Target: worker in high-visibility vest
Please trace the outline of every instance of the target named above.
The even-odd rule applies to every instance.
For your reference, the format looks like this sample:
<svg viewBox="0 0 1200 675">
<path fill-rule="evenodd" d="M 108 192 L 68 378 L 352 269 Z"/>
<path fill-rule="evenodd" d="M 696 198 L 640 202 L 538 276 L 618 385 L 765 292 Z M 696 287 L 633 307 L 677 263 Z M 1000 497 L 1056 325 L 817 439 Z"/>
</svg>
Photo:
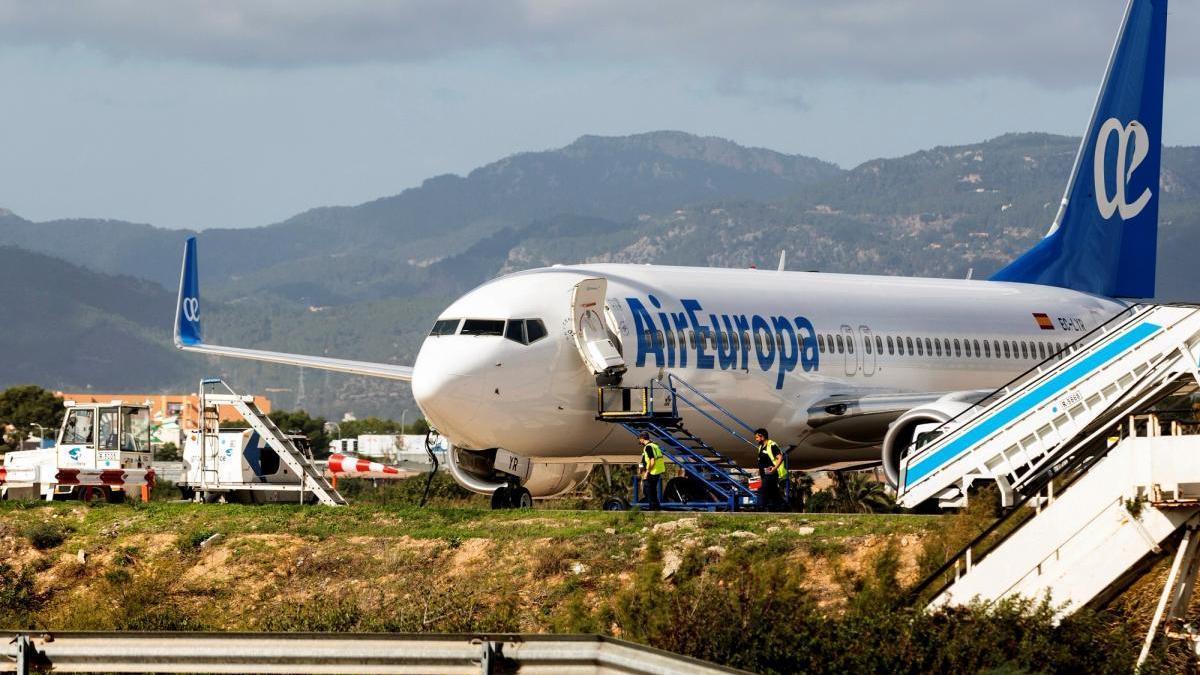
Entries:
<svg viewBox="0 0 1200 675">
<path fill-rule="evenodd" d="M 770 511 L 783 507 L 780 489 L 782 479 L 787 481 L 787 472 L 783 453 L 777 443 L 770 439 L 768 431 L 764 428 L 760 428 L 755 431 L 755 439 L 758 449 L 757 457 L 760 476 L 759 501 L 760 507 Z"/>
<path fill-rule="evenodd" d="M 648 503 L 648 510 L 659 510 L 661 506 L 659 499 L 660 484 L 662 475 L 665 471 L 665 464 L 663 452 L 659 446 L 651 441 L 648 433 L 643 432 L 637 437 L 642 447 L 642 454 L 640 466 L 640 476 L 643 487 L 643 497 Z"/>
</svg>

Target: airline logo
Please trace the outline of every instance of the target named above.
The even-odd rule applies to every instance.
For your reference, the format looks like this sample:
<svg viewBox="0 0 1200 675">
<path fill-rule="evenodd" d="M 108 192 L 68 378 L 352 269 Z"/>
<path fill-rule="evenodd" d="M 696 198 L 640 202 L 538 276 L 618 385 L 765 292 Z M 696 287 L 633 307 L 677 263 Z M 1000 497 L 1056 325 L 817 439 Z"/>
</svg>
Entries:
<svg viewBox="0 0 1200 675">
<path fill-rule="evenodd" d="M 654 317 L 640 299 L 633 297 L 625 298 L 633 318 L 637 335 L 637 353 L 635 365 L 642 368 L 652 356 L 654 367 L 692 367 L 704 370 L 748 370 L 754 364 L 763 372 L 776 371 L 776 389 L 782 389 L 785 376 L 799 366 L 805 373 L 817 369 L 820 362 L 815 330 L 810 320 L 803 316 L 718 315 L 714 313 L 705 314 L 701 303 L 694 299 L 681 299 L 679 311 L 670 311 L 652 294 L 645 297 L 655 312 Z M 749 349 L 744 349 L 742 336 L 749 336 Z M 687 330 L 692 332 L 687 341 L 683 340 Z"/>
<path fill-rule="evenodd" d="M 183 315 L 189 322 L 197 322 L 199 319 L 199 303 L 197 298 L 193 297 L 187 297 L 183 299 L 182 307 Z"/>
<path fill-rule="evenodd" d="M 1131 203 L 1127 201 L 1126 188 L 1133 173 L 1146 157 L 1150 149 L 1149 135 L 1146 129 L 1137 119 L 1123 126 L 1117 118 L 1108 118 L 1100 128 L 1096 138 L 1093 162 L 1095 195 L 1099 212 L 1104 219 L 1109 219 L 1118 212 L 1122 220 L 1128 220 L 1137 216 L 1145 207 L 1152 197 L 1152 192 L 1148 187 Z M 1117 134 L 1116 155 L 1112 162 L 1109 161 L 1108 142 L 1112 134 Z M 1114 193 L 1109 196 L 1106 178 L 1110 165 L 1115 179 Z M 1129 145 L 1133 141 L 1132 156 Z"/>
<path fill-rule="evenodd" d="M 1045 330 L 1054 330 L 1054 324 L 1048 315 L 1043 313 L 1033 313 L 1033 316 L 1040 329 Z"/>
</svg>

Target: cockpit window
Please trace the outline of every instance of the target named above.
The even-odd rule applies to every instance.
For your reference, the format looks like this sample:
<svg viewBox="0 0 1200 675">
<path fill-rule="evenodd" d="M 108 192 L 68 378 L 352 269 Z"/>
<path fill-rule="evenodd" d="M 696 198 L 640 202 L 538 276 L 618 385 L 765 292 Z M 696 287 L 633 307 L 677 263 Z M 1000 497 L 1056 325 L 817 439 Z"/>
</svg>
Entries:
<svg viewBox="0 0 1200 675">
<path fill-rule="evenodd" d="M 527 319 L 525 322 L 526 326 L 527 342 L 532 343 L 546 336 L 547 332 L 542 320 L 538 319 Z"/>
<path fill-rule="evenodd" d="M 430 333 L 430 336 L 435 336 L 454 335 L 457 331 L 459 325 L 461 321 L 460 319 L 441 319 L 436 321 Z"/>
<path fill-rule="evenodd" d="M 463 325 L 460 335 L 485 336 L 500 336 L 504 334 L 505 325 L 505 321 L 501 320 L 481 319 L 465 319 Z"/>
<path fill-rule="evenodd" d="M 543 323 L 540 319 L 509 319 L 505 327 L 504 336 L 508 339 L 521 344 L 530 344 L 546 336 L 546 330 Z"/>
</svg>

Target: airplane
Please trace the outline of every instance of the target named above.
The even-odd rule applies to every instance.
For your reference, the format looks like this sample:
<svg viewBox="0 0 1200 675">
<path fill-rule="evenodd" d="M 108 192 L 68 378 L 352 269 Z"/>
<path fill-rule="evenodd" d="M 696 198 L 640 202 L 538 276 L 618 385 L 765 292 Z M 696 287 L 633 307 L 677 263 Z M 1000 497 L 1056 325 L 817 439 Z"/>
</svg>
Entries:
<svg viewBox="0 0 1200 675">
<path fill-rule="evenodd" d="M 175 325 L 175 342 L 180 350 L 407 381 L 424 416 L 450 443 L 447 466 L 457 483 L 504 506 L 560 494 L 581 483 L 596 464 L 636 464 L 641 448 L 616 425 L 597 420 L 597 385 L 620 383 L 639 387 L 674 374 L 742 419 L 766 428 L 789 453 L 792 469 L 880 461 L 892 482 L 917 426 L 946 420 L 1128 307 L 1130 300 L 1154 295 L 1167 0 L 1130 0 L 1089 123 L 1054 220 L 1043 240 L 986 280 L 888 277 L 784 271 L 625 264 L 558 265 L 513 273 L 488 281 L 456 300 L 439 315 L 411 367 L 214 345 L 202 341 L 195 237 L 185 244 Z M 744 466 L 755 464 L 755 450 L 725 433 L 703 415 L 681 411 L 686 427 Z"/>
</svg>

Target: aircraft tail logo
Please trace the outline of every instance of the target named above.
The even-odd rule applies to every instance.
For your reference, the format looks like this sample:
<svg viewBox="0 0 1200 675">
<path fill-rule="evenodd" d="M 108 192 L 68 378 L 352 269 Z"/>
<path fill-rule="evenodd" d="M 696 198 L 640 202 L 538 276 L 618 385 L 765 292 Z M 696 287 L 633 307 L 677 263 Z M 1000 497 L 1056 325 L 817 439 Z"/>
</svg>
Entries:
<svg viewBox="0 0 1200 675">
<path fill-rule="evenodd" d="M 1095 155 L 1093 160 L 1096 201 L 1101 216 L 1107 221 L 1118 211 L 1122 220 L 1129 220 L 1139 215 L 1153 196 L 1152 188 L 1146 187 L 1138 198 L 1131 204 L 1126 201 L 1126 189 L 1134 172 L 1147 156 L 1150 148 L 1149 133 L 1139 121 L 1134 120 L 1124 127 L 1117 118 L 1109 118 L 1100 128 L 1095 145 Z M 1107 162 L 1108 137 L 1117 133 L 1117 147 L 1114 163 Z M 1110 197 L 1108 193 L 1106 172 L 1110 165 L 1116 174 L 1114 194 Z M 1128 145 L 1132 138 L 1134 142 L 1133 155 L 1128 158 Z"/>
</svg>

